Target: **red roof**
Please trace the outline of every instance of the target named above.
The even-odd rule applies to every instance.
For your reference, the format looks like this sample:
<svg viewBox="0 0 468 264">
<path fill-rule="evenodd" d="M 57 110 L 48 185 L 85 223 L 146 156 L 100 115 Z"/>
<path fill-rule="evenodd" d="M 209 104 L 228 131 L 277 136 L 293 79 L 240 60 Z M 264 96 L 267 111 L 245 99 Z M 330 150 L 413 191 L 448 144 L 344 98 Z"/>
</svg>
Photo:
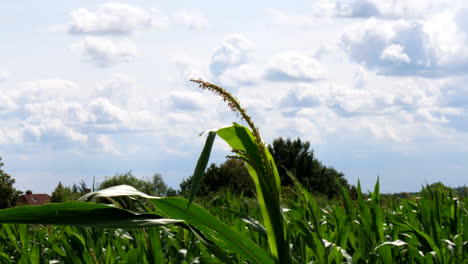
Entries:
<svg viewBox="0 0 468 264">
<path fill-rule="evenodd" d="M 50 202 L 50 198 L 52 198 L 47 194 L 24 194 L 26 195 L 21 195 L 18 200 L 17 205 L 40 205 L 45 204 Z"/>
</svg>

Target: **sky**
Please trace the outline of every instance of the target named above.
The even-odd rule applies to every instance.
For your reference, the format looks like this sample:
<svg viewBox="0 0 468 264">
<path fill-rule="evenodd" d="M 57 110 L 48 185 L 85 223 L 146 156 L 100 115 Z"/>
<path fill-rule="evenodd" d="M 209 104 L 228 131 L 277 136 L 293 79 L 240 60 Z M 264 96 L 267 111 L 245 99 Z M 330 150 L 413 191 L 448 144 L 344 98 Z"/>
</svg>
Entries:
<svg viewBox="0 0 468 264">
<path fill-rule="evenodd" d="M 316 158 L 344 173 L 349 183 L 356 184 L 359 179 L 364 190 L 371 190 L 379 176 L 382 193 L 419 191 L 422 185 L 439 181 L 452 187 L 468 185 L 468 24 L 468 4 L 462 0 L 396 0 L 242 1 L 123 1 L 119 2 L 80 0 L 0 1 L 0 134 L 0 156 L 5 164 L 2 169 L 16 179 L 15 188 L 24 191 L 30 188 L 34 193 L 52 192 L 60 180 L 66 186 L 84 180 L 89 186 L 109 176 L 130 171 L 138 177 L 149 177 L 159 172 L 167 184 L 177 189 L 181 181 L 192 174 L 205 140 L 200 133 L 206 130 L 224 127 L 240 120 L 220 99 L 190 82 L 190 78 L 200 78 L 226 88 L 237 97 L 256 123 L 265 142 L 270 143 L 276 138 L 299 138 L 310 142 Z M 222 163 L 231 152 L 225 143 L 217 138 L 210 162 Z"/>
</svg>

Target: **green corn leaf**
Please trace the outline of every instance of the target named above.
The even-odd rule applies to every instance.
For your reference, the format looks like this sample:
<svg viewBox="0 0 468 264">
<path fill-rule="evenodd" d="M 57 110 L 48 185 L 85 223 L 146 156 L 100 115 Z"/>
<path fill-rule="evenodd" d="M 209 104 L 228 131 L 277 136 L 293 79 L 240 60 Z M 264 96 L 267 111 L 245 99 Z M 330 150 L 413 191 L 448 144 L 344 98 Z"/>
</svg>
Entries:
<svg viewBox="0 0 468 264">
<path fill-rule="evenodd" d="M 38 206 L 24 206 L 0 210 L 0 223 L 42 224 L 63 225 L 68 225 L 103 228 L 137 228 L 171 224 L 178 223 L 182 220 L 168 219 L 162 218 L 154 214 L 140 214 L 109 206 L 91 203 L 81 202 L 65 202 L 67 203 L 53 204 L 55 203 Z"/>
<path fill-rule="evenodd" d="M 388 216 L 392 223 L 396 225 L 405 230 L 408 230 L 413 232 L 416 236 L 421 244 L 425 246 L 425 248 L 432 250 L 432 252 L 434 252 L 435 257 L 439 259 L 440 262 L 442 257 L 441 252 L 432 237 L 418 228 L 415 227 L 411 225 L 411 224 L 397 216 L 393 215 L 388 215 Z"/>
<path fill-rule="evenodd" d="M 338 179 L 336 179 L 336 183 L 339 185 L 340 189 L 341 199 L 344 206 L 344 208 L 346 212 L 349 216 L 352 216 L 354 211 L 354 207 L 351 199 L 348 192 L 340 183 Z"/>
<path fill-rule="evenodd" d="M 246 161 L 249 172 L 256 186 L 256 191 L 263 219 L 263 223 L 267 231 L 268 241 L 270 250 L 277 262 L 284 264 L 288 263 L 292 260 L 289 256 L 289 247 L 285 241 L 286 235 L 285 236 L 284 221 L 280 203 L 281 191 L 280 178 L 274 161 L 266 146 L 258 146 L 257 140 L 249 129 L 234 122 L 232 126 L 218 130 L 217 134 L 236 151 L 239 157 Z M 262 160 L 262 150 L 267 160 Z"/>
<path fill-rule="evenodd" d="M 159 229 L 157 227 L 149 229 L 147 236 L 147 242 L 149 246 L 150 256 L 152 263 L 159 264 L 163 264 L 165 263 L 164 259 L 164 255 L 163 255 L 161 242 L 160 238 Z"/>
<path fill-rule="evenodd" d="M 188 200 L 177 197 L 172 197 L 168 198 L 150 199 L 150 200 L 156 207 L 156 212 L 168 218 L 181 219 L 186 223 L 194 227 L 203 233 L 204 236 L 222 249 L 234 252 L 253 263 L 266 264 L 271 264 L 275 262 L 270 258 L 266 252 L 246 236 L 231 229 L 225 224 L 212 215 L 202 207 L 196 204 L 192 204 L 188 209 Z"/>
<path fill-rule="evenodd" d="M 201 182 L 207 166 L 211 152 L 214 141 L 216 136 L 215 132 L 210 131 L 208 134 L 204 147 L 200 156 L 193 174 L 192 181 L 190 188 L 189 202 L 188 205 L 189 207 L 192 202 L 195 196 Z"/>
</svg>

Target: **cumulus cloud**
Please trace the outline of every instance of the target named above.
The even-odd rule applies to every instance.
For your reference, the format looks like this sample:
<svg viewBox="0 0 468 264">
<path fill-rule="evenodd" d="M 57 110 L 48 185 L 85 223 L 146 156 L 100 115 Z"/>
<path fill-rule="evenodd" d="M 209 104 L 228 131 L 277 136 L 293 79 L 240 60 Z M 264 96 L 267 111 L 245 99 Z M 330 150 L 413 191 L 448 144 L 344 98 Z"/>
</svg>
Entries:
<svg viewBox="0 0 468 264">
<path fill-rule="evenodd" d="M 71 81 L 58 78 L 54 79 L 36 80 L 24 82 L 13 89 L 7 90 L 0 94 L 0 114 L 3 120 L 4 127 L 0 129 L 1 139 L 0 144 L 16 144 L 27 143 L 31 146 L 40 146 L 50 148 L 72 149 L 78 146 L 84 151 L 104 151 L 115 154 L 119 154 L 120 146 L 114 143 L 112 138 L 117 134 L 134 133 L 146 133 L 155 130 L 162 122 L 154 112 L 139 110 L 142 106 L 134 106 L 127 104 L 124 98 L 133 96 L 126 93 L 131 83 L 125 75 L 114 75 L 112 79 L 98 83 L 96 90 L 85 90 L 77 84 Z"/>
<path fill-rule="evenodd" d="M 68 30 L 71 34 L 95 34 L 99 35 L 106 34 L 130 34 L 139 29 L 147 29 L 155 27 L 166 27 L 168 23 L 168 18 L 160 15 L 158 10 L 154 9 L 148 9 L 123 3 L 111 2 L 100 5 L 95 12 L 82 8 L 72 11 L 70 15 L 71 19 Z"/>
<path fill-rule="evenodd" d="M 111 103 L 108 99 L 104 98 L 97 98 L 90 103 L 89 108 L 90 112 L 93 116 L 92 121 L 97 126 L 104 126 L 110 124 L 113 128 L 117 129 L 116 125 L 120 125 L 124 120 L 126 114 L 124 110 L 117 106 Z"/>
<path fill-rule="evenodd" d="M 134 60 L 137 54 L 135 45 L 128 40 L 113 40 L 108 38 L 96 37 L 87 37 L 83 40 L 70 46 L 71 51 L 80 56 L 86 61 L 94 64 L 99 67 L 109 67 L 121 63 L 130 62 Z"/>
<path fill-rule="evenodd" d="M 231 86 L 246 86 L 255 85 L 262 77 L 262 73 L 256 66 L 249 64 L 243 64 L 233 68 L 230 68 L 223 72 L 219 78 L 220 82 L 224 85 Z"/>
<path fill-rule="evenodd" d="M 180 76 L 184 83 L 188 81 L 186 80 L 193 79 L 207 79 L 208 74 L 209 73 L 204 70 L 203 66 L 198 63 L 192 59 L 183 56 L 179 56 L 173 59 L 177 70 L 180 75 Z"/>
<path fill-rule="evenodd" d="M 373 17 L 389 19 L 410 18 L 422 18 L 430 16 L 436 13 L 460 7 L 464 4 L 462 0 L 434 0 L 416 1 L 396 0 L 392 1 L 382 0 L 355 0 L 347 2 L 342 2 L 334 0 L 320 0 L 313 6 L 314 16 L 325 17 L 337 17 L 360 18 L 368 18 Z"/>
<path fill-rule="evenodd" d="M 24 140 L 27 142 L 33 141 L 52 142 L 59 146 L 70 143 L 85 143 L 87 140 L 87 136 L 64 124 L 61 120 L 56 119 L 48 120 L 46 119 L 38 124 L 34 124 L 28 123 L 24 124 L 23 131 Z"/>
<path fill-rule="evenodd" d="M 210 69 L 213 75 L 218 76 L 222 73 L 229 68 L 235 67 L 248 62 L 251 53 L 255 46 L 255 45 L 244 36 L 240 34 L 230 34 L 223 39 L 215 50 L 212 56 L 210 65 Z"/>
<path fill-rule="evenodd" d="M 60 99 L 53 99 L 49 101 L 31 103 L 25 104 L 22 108 L 25 119 L 30 123 L 37 123 L 44 119 L 63 120 L 67 124 L 74 126 L 80 126 L 85 123 L 90 121 L 92 117 L 82 104 L 77 101 L 66 100 Z"/>
<path fill-rule="evenodd" d="M 122 152 L 118 150 L 118 148 L 115 143 L 110 136 L 104 135 L 100 135 L 96 137 L 96 142 L 99 147 L 98 149 L 101 149 L 106 152 L 114 155 L 118 155 L 122 154 Z"/>
<path fill-rule="evenodd" d="M 0 114 L 5 113 L 7 113 L 13 111 L 17 108 L 17 105 L 14 100 L 13 100 L 7 95 L 3 93 L 0 93 Z"/>
<path fill-rule="evenodd" d="M 205 15 L 199 12 L 195 11 L 181 11 L 174 14 L 173 18 L 175 22 L 184 26 L 192 30 L 200 30 L 205 28 L 209 25 L 208 20 Z"/>
<path fill-rule="evenodd" d="M 99 97 L 103 97 L 109 99 L 113 103 L 117 105 L 123 106 L 127 106 L 129 102 L 130 97 L 129 93 L 133 86 L 133 82 L 127 75 L 123 74 L 113 74 L 110 79 L 98 83 L 97 87 L 94 92 L 94 96 Z"/>
<path fill-rule="evenodd" d="M 267 69 L 265 74 L 265 78 L 270 81 L 297 82 L 307 82 L 316 81 L 324 78 L 326 74 L 325 68 L 316 60 L 312 57 L 309 57 L 299 53 L 289 51 L 284 53 L 274 56 L 269 65 Z"/>
<path fill-rule="evenodd" d="M 381 55 L 381 59 L 384 60 L 388 60 L 394 62 L 410 63 L 410 59 L 408 55 L 404 53 L 404 49 L 401 45 L 391 44 L 391 45 L 387 47 L 382 51 Z"/>
<path fill-rule="evenodd" d="M 359 67 L 358 69 L 353 76 L 353 82 L 354 88 L 358 89 L 362 89 L 366 87 L 368 82 L 368 74 L 366 70 L 362 67 Z"/>
<path fill-rule="evenodd" d="M 351 86 L 323 82 L 312 84 L 302 84 L 290 89 L 280 100 L 279 105 L 284 109 L 289 109 L 288 117 L 296 117 L 302 113 L 308 113 L 318 125 L 328 133 L 335 131 L 349 131 L 357 134 L 368 133 L 378 139 L 387 139 L 398 142 L 403 142 L 424 139 L 448 139 L 455 134 L 468 130 L 466 123 L 466 112 L 468 105 L 466 100 L 459 101 L 460 97 L 466 95 L 467 91 L 458 83 L 446 83 L 446 81 L 435 81 L 424 79 L 405 79 L 397 82 L 393 85 L 380 87 L 373 90 L 370 86 L 358 89 Z M 426 131 L 424 137 L 419 131 Z"/>
<path fill-rule="evenodd" d="M 206 96 L 199 92 L 187 91 L 173 91 L 166 99 L 166 107 L 171 111 L 182 111 L 186 112 L 191 111 L 199 111 L 203 109 L 207 104 L 206 99 L 205 101 Z"/>
<path fill-rule="evenodd" d="M 7 126 L 5 127 L 0 128 L 0 145 L 13 144 L 21 143 L 22 141 L 22 133 L 18 130 L 12 130 L 8 128 Z"/>
<path fill-rule="evenodd" d="M 67 98 L 71 98 L 78 95 L 80 91 L 78 84 L 72 81 L 58 78 L 51 79 L 47 79 L 28 81 L 23 83 L 16 89 L 9 91 L 10 96 L 15 103 L 21 105 L 42 102 L 46 102 L 52 100 L 59 100 Z"/>
<path fill-rule="evenodd" d="M 468 77 L 465 76 L 461 78 L 451 79 L 447 81 L 443 84 L 443 95 L 441 101 L 443 105 L 463 108 L 466 110 L 464 114 L 468 114 L 468 87 L 465 85 L 468 81 Z"/>
<path fill-rule="evenodd" d="M 389 75 L 415 75 L 433 77 L 459 74 L 468 68 L 468 42 L 460 34 L 460 30 L 455 23 L 453 12 L 439 15 L 430 21 L 406 21 L 402 20 L 392 21 L 370 19 L 352 26 L 345 30 L 341 38 L 341 47 L 348 55 L 351 60 L 379 73 Z"/>
</svg>

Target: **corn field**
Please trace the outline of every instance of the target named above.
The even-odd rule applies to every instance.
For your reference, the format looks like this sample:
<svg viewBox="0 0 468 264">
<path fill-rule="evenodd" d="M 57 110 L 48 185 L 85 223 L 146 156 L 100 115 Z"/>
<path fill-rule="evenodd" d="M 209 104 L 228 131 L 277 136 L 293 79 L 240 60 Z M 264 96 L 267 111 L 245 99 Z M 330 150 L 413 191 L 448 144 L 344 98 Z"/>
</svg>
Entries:
<svg viewBox="0 0 468 264">
<path fill-rule="evenodd" d="M 377 180 L 374 191 L 364 195 L 358 182 L 357 200 L 351 200 L 345 188 L 341 189 L 339 205 L 318 205 L 312 194 L 290 175 L 294 182 L 293 195 L 286 198 L 282 193 L 277 168 L 271 155 L 262 140 L 258 129 L 236 99 L 221 87 L 199 80 L 194 80 L 202 88 L 218 94 L 234 110 L 248 126 L 236 124 L 214 131 L 207 132 L 207 139 L 195 169 L 189 199 L 178 197 L 153 197 L 140 192 L 129 186 L 118 186 L 85 195 L 79 201 L 39 206 L 26 206 L 0 210 L 0 259 L 0 263 L 237 263 L 281 264 L 304 263 L 468 263 L 468 197 L 456 197 L 445 189 L 426 187 L 418 197 L 382 201 Z M 216 136 L 224 140 L 232 149 L 237 158 L 245 162 L 256 187 L 256 201 L 229 193 L 204 202 L 204 207 L 194 201 L 197 189 L 209 160 L 211 149 Z"/>
</svg>

